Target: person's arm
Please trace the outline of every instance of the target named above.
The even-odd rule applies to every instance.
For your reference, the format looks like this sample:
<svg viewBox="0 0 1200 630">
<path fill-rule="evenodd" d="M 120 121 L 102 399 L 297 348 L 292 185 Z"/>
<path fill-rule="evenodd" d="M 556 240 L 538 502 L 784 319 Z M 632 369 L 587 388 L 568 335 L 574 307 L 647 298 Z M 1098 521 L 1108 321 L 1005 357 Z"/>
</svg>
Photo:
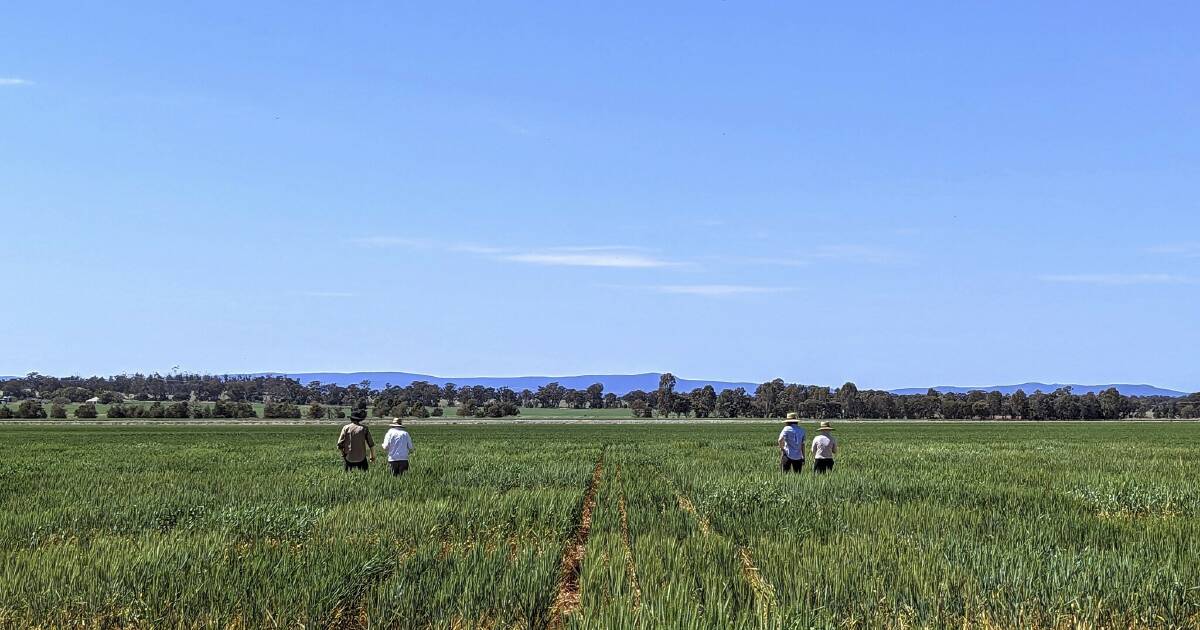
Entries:
<svg viewBox="0 0 1200 630">
<path fill-rule="evenodd" d="M 778 446 L 781 452 L 786 452 L 786 441 L 785 439 L 786 429 L 781 432 L 777 441 Z"/>
<path fill-rule="evenodd" d="M 369 457 L 370 461 L 374 462 L 376 458 L 375 455 L 375 445 L 372 437 L 368 428 L 364 427 L 365 436 L 365 440 L 368 447 Z"/>
<path fill-rule="evenodd" d="M 338 440 L 336 444 L 336 449 L 345 457 L 346 441 L 346 432 L 344 428 L 340 433 Z"/>
<path fill-rule="evenodd" d="M 811 453 L 815 459 L 818 453 L 817 441 L 821 438 L 817 437 L 812 440 L 811 447 Z"/>
<path fill-rule="evenodd" d="M 836 455 L 837 451 L 837 441 L 832 438 L 830 438 L 831 446 L 831 453 Z"/>
</svg>

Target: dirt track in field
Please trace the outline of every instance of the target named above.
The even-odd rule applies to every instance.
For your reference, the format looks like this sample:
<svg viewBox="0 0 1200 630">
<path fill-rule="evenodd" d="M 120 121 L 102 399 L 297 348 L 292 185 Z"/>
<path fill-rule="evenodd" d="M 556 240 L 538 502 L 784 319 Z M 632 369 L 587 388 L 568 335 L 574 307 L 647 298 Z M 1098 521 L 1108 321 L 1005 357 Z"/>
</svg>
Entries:
<svg viewBox="0 0 1200 630">
<path fill-rule="evenodd" d="M 642 594 L 632 547 L 632 540 L 629 529 L 627 504 L 623 486 L 620 481 L 620 467 L 618 466 L 615 472 L 614 479 L 620 490 L 619 507 L 620 530 L 625 556 L 627 577 L 630 581 L 633 601 L 633 609 L 636 613 L 641 607 L 641 598 Z"/>
<path fill-rule="evenodd" d="M 566 618 L 578 610 L 581 602 L 580 583 L 580 571 L 591 529 L 592 516 L 596 503 L 596 495 L 603 476 L 604 468 L 604 452 L 602 451 L 595 465 L 590 483 L 585 493 L 583 505 L 575 533 L 563 554 L 555 601 L 551 609 L 548 628 L 562 628 Z"/>
</svg>

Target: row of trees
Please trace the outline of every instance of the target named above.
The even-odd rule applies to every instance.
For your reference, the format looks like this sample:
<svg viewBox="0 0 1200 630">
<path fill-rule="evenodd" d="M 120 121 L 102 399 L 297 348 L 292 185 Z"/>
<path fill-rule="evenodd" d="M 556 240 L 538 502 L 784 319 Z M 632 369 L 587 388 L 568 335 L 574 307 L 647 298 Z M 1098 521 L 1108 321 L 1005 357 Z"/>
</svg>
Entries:
<svg viewBox="0 0 1200 630">
<path fill-rule="evenodd" d="M 34 372 L 22 377 L 0 381 L 0 396 L 19 399 L 28 398 L 57 401 L 61 404 L 80 403 L 96 397 L 104 404 L 128 401 L 172 401 L 213 402 L 220 400 L 239 402 L 260 402 L 271 401 L 302 405 L 314 403 L 339 406 L 350 405 L 368 399 L 371 393 L 369 381 L 347 386 L 315 382 L 303 385 L 295 379 L 282 376 L 235 376 L 180 374 L 121 375 L 106 377 L 53 377 Z"/>
<path fill-rule="evenodd" d="M 941 393 L 931 388 L 924 394 L 900 395 L 878 390 L 861 390 L 849 382 L 838 388 L 786 383 L 780 379 L 760 384 L 752 395 L 741 388 L 723 390 L 718 395 L 710 385 L 684 393 L 675 392 L 676 378 L 669 373 L 661 376 L 659 389 L 653 393 L 632 392 L 625 397 L 631 400 L 630 407 L 635 417 L 665 416 L 726 417 L 762 417 L 781 418 L 791 411 L 812 419 L 977 419 L 1066 420 L 1120 419 L 1133 417 L 1176 418 L 1200 418 L 1200 393 L 1178 398 L 1161 396 L 1143 397 L 1124 396 L 1116 388 L 1076 395 L 1067 386 L 1048 393 L 1036 391 L 1031 394 L 1018 390 L 1010 395 L 995 392 Z"/>
<path fill-rule="evenodd" d="M 115 403 L 107 406 L 103 416 L 110 419 L 188 419 L 225 418 L 229 419 L 258 417 L 251 403 L 219 401 L 209 404 L 193 404 L 183 401 L 165 404 L 158 402 L 148 404 Z M 28 399 L 19 403 L 14 411 L 6 405 L 0 405 L 0 419 L 18 418 L 23 419 L 68 418 L 66 406 L 59 403 L 51 403 L 48 409 L 40 400 Z M 79 419 L 94 419 L 102 416 L 94 403 L 86 402 L 77 406 L 71 415 Z M 301 417 L 298 415 L 267 415 L 263 417 Z"/>
<path fill-rule="evenodd" d="M 517 391 L 504 387 L 438 385 L 422 381 L 374 389 L 368 381 L 346 387 L 313 382 L 303 386 L 297 380 L 276 376 L 245 377 L 140 375 L 100 378 L 56 378 L 35 374 L 0 382 L 0 393 L 27 399 L 14 411 L 0 405 L 0 417 L 65 417 L 66 405 L 95 396 L 108 406 L 107 417 L 192 418 L 255 417 L 251 402 L 262 402 L 264 418 L 344 418 L 343 406 L 370 408 L 375 416 L 423 417 L 442 415 L 446 406 L 462 417 L 501 417 L 518 415 L 521 408 L 628 409 L 633 417 L 780 417 L 792 411 L 811 419 L 858 418 L 903 419 L 1115 419 L 1135 417 L 1200 418 L 1200 393 L 1181 398 L 1124 396 L 1113 387 L 1102 392 L 1076 395 L 1068 387 L 1051 392 L 1016 392 L 1008 396 L 998 392 L 940 393 L 932 389 L 924 394 L 900 395 L 878 390 L 860 390 L 851 382 L 836 388 L 783 382 L 781 378 L 760 384 L 751 393 L 742 387 L 718 392 L 710 385 L 687 392 L 676 391 L 677 378 L 663 373 L 657 391 L 631 391 L 621 396 L 605 391 L 601 382 L 579 390 L 552 383 L 536 388 Z M 167 397 L 147 405 L 127 404 L 151 393 Z M 80 405 L 75 415 L 94 413 L 95 406 Z M 40 405 L 43 399 L 51 404 L 49 411 Z"/>
</svg>

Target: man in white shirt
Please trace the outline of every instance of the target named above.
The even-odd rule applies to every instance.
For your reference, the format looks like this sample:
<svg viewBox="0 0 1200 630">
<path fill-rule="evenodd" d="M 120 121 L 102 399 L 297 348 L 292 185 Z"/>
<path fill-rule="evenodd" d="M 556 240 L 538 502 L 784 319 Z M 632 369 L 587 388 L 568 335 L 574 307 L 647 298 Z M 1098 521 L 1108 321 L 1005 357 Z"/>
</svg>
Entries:
<svg viewBox="0 0 1200 630">
<path fill-rule="evenodd" d="M 804 445 L 806 435 L 804 429 L 798 426 L 798 414 L 794 412 L 788 412 L 786 419 L 786 424 L 780 434 L 777 442 L 781 452 L 781 468 L 784 473 L 792 472 L 801 473 L 805 457 Z"/>
<path fill-rule="evenodd" d="M 834 463 L 833 458 L 837 451 L 837 445 L 831 434 L 833 430 L 828 421 L 822 421 L 818 429 L 819 433 L 812 443 L 812 452 L 814 456 L 814 473 L 823 474 L 833 469 Z"/>
<path fill-rule="evenodd" d="M 393 418 L 386 433 L 381 445 L 383 450 L 387 453 L 389 466 L 393 476 L 399 476 L 409 469 L 409 456 L 414 450 L 412 441 L 408 432 L 404 430 L 401 418 Z"/>
</svg>

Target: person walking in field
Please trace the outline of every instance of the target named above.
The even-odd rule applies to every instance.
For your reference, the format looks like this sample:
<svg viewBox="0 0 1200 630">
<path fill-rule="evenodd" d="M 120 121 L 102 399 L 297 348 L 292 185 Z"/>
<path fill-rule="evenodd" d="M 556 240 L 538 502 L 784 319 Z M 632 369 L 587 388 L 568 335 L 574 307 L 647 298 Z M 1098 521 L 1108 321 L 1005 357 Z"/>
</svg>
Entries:
<svg viewBox="0 0 1200 630">
<path fill-rule="evenodd" d="M 819 433 L 812 442 L 812 452 L 814 456 L 814 473 L 823 474 L 832 470 L 834 466 L 834 456 L 837 451 L 837 445 L 832 435 L 833 430 L 828 421 L 822 421 L 818 429 Z"/>
<path fill-rule="evenodd" d="M 351 413 L 351 422 L 343 426 L 336 445 L 338 450 L 342 453 L 345 471 L 357 470 L 368 471 L 368 466 L 367 456 L 372 462 L 375 460 L 374 443 L 368 428 L 362 423 L 366 416 L 365 409 L 355 409 Z"/>
<path fill-rule="evenodd" d="M 777 442 L 781 452 L 781 469 L 783 473 L 793 472 L 800 473 L 803 467 L 805 458 L 805 441 L 806 435 L 804 429 L 798 425 L 798 414 L 794 412 L 789 412 L 786 417 L 786 423 L 780 434 Z"/>
<path fill-rule="evenodd" d="M 381 446 L 388 456 L 388 462 L 392 476 L 400 476 L 409 469 L 409 458 L 414 449 L 410 435 L 403 427 L 402 420 L 397 417 L 392 419 Z"/>
</svg>

